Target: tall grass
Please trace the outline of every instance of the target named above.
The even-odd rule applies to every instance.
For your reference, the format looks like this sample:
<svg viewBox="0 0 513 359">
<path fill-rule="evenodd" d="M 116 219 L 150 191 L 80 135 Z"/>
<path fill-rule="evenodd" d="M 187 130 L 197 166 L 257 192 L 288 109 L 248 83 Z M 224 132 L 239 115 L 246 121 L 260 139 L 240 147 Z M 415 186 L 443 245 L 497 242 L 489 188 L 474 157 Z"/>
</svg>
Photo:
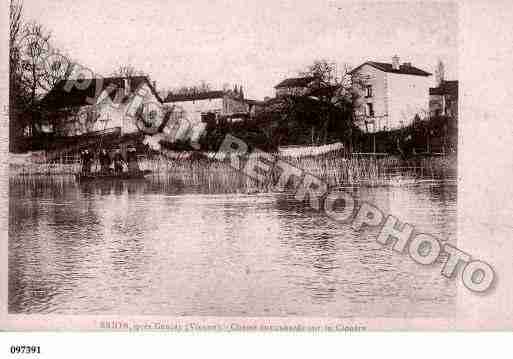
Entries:
<svg viewBox="0 0 513 359">
<path fill-rule="evenodd" d="M 11 175 L 25 176 L 52 175 L 72 174 L 80 172 L 80 163 L 75 163 L 68 164 L 56 163 L 35 163 L 13 164 L 9 164 L 9 170 Z"/>
<path fill-rule="evenodd" d="M 284 161 L 291 165 L 324 181 L 331 187 L 364 185 L 369 186 L 398 185 L 423 179 L 444 179 L 456 177 L 455 168 L 456 163 L 454 158 L 440 157 L 429 157 L 407 160 L 391 157 L 376 158 L 372 157 L 343 157 L 338 151 L 314 156 L 284 156 L 279 153 L 271 154 L 277 163 Z M 212 154 L 182 153 L 178 155 L 174 153 L 167 153 L 141 161 L 141 168 L 152 170 L 155 177 L 170 184 L 192 187 L 204 188 L 211 192 L 253 192 L 272 191 L 281 173 L 280 166 L 275 166 L 267 177 L 268 181 L 260 182 L 246 175 L 241 169 L 252 168 L 256 165 L 261 166 L 261 159 L 254 155 L 239 157 L 239 170 L 234 169 L 230 164 L 230 159 L 219 160 Z"/>
<path fill-rule="evenodd" d="M 422 179 L 432 179 L 455 178 L 456 161 L 454 157 L 426 157 L 404 160 L 394 157 L 346 157 L 340 149 L 334 151 L 312 155 L 290 152 L 279 152 L 270 154 L 276 162 L 283 161 L 324 181 L 331 187 L 350 186 L 377 186 L 402 184 Z M 279 165 L 270 170 L 269 181 L 259 182 L 231 166 L 229 158 L 222 160 L 213 153 L 166 151 L 154 156 L 141 156 L 139 163 L 141 169 L 153 171 L 152 180 L 162 185 L 173 187 L 186 187 L 212 193 L 240 192 L 244 193 L 272 191 L 282 171 Z M 73 174 L 80 171 L 80 164 L 32 164 L 11 164 L 11 174 L 18 176 L 26 176 Z M 240 158 L 239 168 L 261 166 L 261 160 L 255 153 Z M 299 179 L 295 178 L 291 184 L 294 185 Z"/>
</svg>

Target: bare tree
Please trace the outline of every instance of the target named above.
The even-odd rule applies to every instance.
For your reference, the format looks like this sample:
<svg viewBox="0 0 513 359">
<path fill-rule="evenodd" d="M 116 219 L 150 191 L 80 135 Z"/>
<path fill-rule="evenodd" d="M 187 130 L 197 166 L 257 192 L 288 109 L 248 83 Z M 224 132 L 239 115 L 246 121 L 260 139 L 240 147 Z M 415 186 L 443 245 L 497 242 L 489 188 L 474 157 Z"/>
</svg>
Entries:
<svg viewBox="0 0 513 359">
<path fill-rule="evenodd" d="M 205 81 L 201 81 L 199 84 L 190 86 L 182 86 L 171 90 L 171 93 L 175 95 L 185 95 L 198 94 L 205 93 L 213 90 L 211 85 Z"/>
<path fill-rule="evenodd" d="M 21 1 L 17 1 L 13 0 L 10 4 L 10 39 L 9 46 L 10 44 L 10 49 L 14 49 L 23 25 L 22 22 L 23 5 Z"/>
<path fill-rule="evenodd" d="M 35 106 L 41 95 L 51 90 L 59 81 L 64 80 L 70 77 L 74 66 L 68 58 L 51 47 L 50 43 L 51 33 L 44 28 L 40 23 L 32 22 L 23 26 L 22 37 L 19 42 L 18 47 L 19 56 L 20 76 L 22 84 L 28 92 L 30 97 L 30 105 Z"/>
<path fill-rule="evenodd" d="M 330 62 L 326 60 L 316 60 L 313 64 L 308 67 L 307 70 L 300 73 L 301 76 L 313 77 L 313 80 L 309 86 L 309 90 L 308 94 L 317 97 L 322 101 L 329 102 L 335 105 L 341 106 L 345 106 L 354 95 L 355 87 L 362 86 L 364 82 L 357 75 L 351 74 L 351 66 L 344 63 L 340 72 L 338 67 L 334 62 Z"/>
<path fill-rule="evenodd" d="M 49 44 L 50 34 L 46 32 L 42 25 L 33 22 L 26 25 L 23 34 L 22 46 L 20 49 L 20 55 L 22 71 L 22 81 L 30 93 L 31 104 L 34 105 L 37 99 L 41 89 L 48 90 L 43 81 L 46 57 L 49 56 Z"/>
<path fill-rule="evenodd" d="M 59 81 L 69 78 L 72 74 L 74 65 L 69 59 L 50 45 L 51 34 L 40 24 L 36 22 L 25 23 L 23 19 L 23 5 L 21 0 L 12 0 L 10 4 L 10 35 L 9 39 L 10 91 L 9 111 L 10 119 L 11 151 L 17 147 L 17 140 L 24 128 L 30 128 L 33 136 L 37 133 L 43 119 L 46 115 L 44 110 L 40 105 L 40 98 L 53 88 Z"/>
<path fill-rule="evenodd" d="M 10 23 L 9 52 L 10 78 L 10 89 L 13 99 L 19 98 L 22 94 L 19 92 L 22 88 L 21 83 L 21 78 L 20 50 L 19 43 L 20 35 L 23 25 L 22 20 L 23 6 L 21 2 L 15 1 L 11 1 L 10 6 Z"/>
<path fill-rule="evenodd" d="M 346 121 L 345 127 L 351 132 L 353 118 L 347 114 L 352 113 L 355 101 L 356 93 L 353 89 L 358 79 L 351 78 L 349 65 L 345 64 L 340 73 L 336 64 L 325 59 L 317 60 L 299 75 L 306 76 L 314 78 L 309 87 L 308 96 L 318 99 L 319 117 L 317 126 L 312 125 L 311 131 L 312 143 L 326 142 L 328 135 L 328 130 L 333 127 L 335 121 L 340 121 L 338 117 L 342 112 Z M 317 135 L 315 135 L 315 128 L 317 128 Z"/>
<path fill-rule="evenodd" d="M 310 76 L 314 78 L 318 82 L 317 86 L 330 86 L 336 84 L 337 82 L 336 64 L 325 59 L 316 60 L 312 65 L 308 66 L 307 70 L 300 73 L 303 76 Z"/>
<path fill-rule="evenodd" d="M 124 77 L 129 78 L 139 76 L 147 76 L 147 74 L 146 73 L 142 71 L 137 69 L 133 65 L 127 64 L 129 65 L 123 65 L 119 66 L 119 68 L 112 73 L 113 76 L 120 77 Z"/>
<path fill-rule="evenodd" d="M 10 139 L 9 144 L 9 150 L 14 151 L 18 150 L 18 138 L 24 126 L 22 114 L 27 106 L 28 100 L 28 95 L 22 86 L 21 77 L 20 55 L 19 42 L 20 35 L 23 25 L 22 21 L 23 7 L 22 2 L 13 0 L 10 4 L 10 24 L 9 28 L 10 32 L 9 41 L 9 69 L 10 73 L 9 80 L 9 135 Z"/>
</svg>

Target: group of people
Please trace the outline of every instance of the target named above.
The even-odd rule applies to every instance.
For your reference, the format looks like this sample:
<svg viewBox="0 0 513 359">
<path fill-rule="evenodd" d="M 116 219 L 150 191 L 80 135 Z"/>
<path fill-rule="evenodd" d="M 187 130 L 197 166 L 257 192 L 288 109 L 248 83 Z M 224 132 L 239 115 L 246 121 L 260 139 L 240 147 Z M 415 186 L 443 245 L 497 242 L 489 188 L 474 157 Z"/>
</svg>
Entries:
<svg viewBox="0 0 513 359">
<path fill-rule="evenodd" d="M 114 173 L 118 174 L 122 173 L 125 166 L 127 167 L 129 172 L 135 172 L 139 171 L 139 167 L 137 159 L 137 155 L 135 147 L 131 146 L 127 149 L 126 161 L 123 156 L 120 149 L 116 148 L 113 153 L 109 153 L 105 148 L 101 148 L 97 156 L 100 166 L 100 170 L 102 174 L 111 173 L 113 168 Z M 81 152 L 82 174 L 87 175 L 91 173 L 91 169 L 95 158 L 95 155 L 88 150 L 90 149 L 86 149 Z"/>
</svg>

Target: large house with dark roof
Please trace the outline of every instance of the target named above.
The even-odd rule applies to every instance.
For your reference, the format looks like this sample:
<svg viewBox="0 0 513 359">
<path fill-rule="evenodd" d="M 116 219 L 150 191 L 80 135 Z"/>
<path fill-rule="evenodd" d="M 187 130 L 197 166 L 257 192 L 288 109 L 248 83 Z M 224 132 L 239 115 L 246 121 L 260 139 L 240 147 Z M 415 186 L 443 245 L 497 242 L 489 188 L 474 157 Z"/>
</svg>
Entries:
<svg viewBox="0 0 513 359">
<path fill-rule="evenodd" d="M 411 124 L 416 117 L 425 118 L 429 113 L 429 90 L 431 73 L 418 68 L 409 63 L 399 63 L 399 57 L 394 56 L 391 63 L 368 61 L 353 69 L 350 73 L 353 79 L 353 88 L 360 96 L 356 107 L 357 125 L 367 132 L 376 132 L 397 129 Z"/>
<path fill-rule="evenodd" d="M 144 113 L 145 119 L 158 123 L 163 115 L 162 111 L 158 111 L 163 102 L 152 84 L 146 76 L 138 76 L 136 77 L 113 77 L 71 80 L 62 80 L 42 99 L 41 106 L 45 118 L 41 120 L 46 124 L 46 132 L 52 132 L 58 136 L 78 136 L 95 132 L 116 129 L 122 135 L 137 132 L 138 128 L 135 119 L 136 112 L 142 110 L 149 113 Z"/>
</svg>

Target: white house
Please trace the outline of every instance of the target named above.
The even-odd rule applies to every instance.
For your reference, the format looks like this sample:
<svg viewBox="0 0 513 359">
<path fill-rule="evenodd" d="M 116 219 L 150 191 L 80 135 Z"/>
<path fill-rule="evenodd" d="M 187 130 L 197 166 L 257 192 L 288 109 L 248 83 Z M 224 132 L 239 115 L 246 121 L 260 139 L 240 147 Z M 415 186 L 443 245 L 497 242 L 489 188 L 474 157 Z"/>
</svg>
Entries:
<svg viewBox="0 0 513 359">
<path fill-rule="evenodd" d="M 238 91 L 208 91 L 186 94 L 170 94 L 165 98 L 164 103 L 170 106 L 174 106 L 173 116 L 180 118 L 185 118 L 193 124 L 203 122 L 207 122 L 213 120 L 217 120 L 221 118 L 241 119 L 249 116 L 251 103 L 243 98 L 242 90 Z"/>
<path fill-rule="evenodd" d="M 429 113 L 429 101 L 430 73 L 413 66 L 409 63 L 400 64 L 399 57 L 394 56 L 391 63 L 387 63 L 368 61 L 353 69 L 350 73 L 353 79 L 353 88 L 360 94 L 356 110 L 358 126 L 368 132 L 373 132 L 397 129 L 411 124 L 416 116 L 423 118 Z"/>
</svg>

